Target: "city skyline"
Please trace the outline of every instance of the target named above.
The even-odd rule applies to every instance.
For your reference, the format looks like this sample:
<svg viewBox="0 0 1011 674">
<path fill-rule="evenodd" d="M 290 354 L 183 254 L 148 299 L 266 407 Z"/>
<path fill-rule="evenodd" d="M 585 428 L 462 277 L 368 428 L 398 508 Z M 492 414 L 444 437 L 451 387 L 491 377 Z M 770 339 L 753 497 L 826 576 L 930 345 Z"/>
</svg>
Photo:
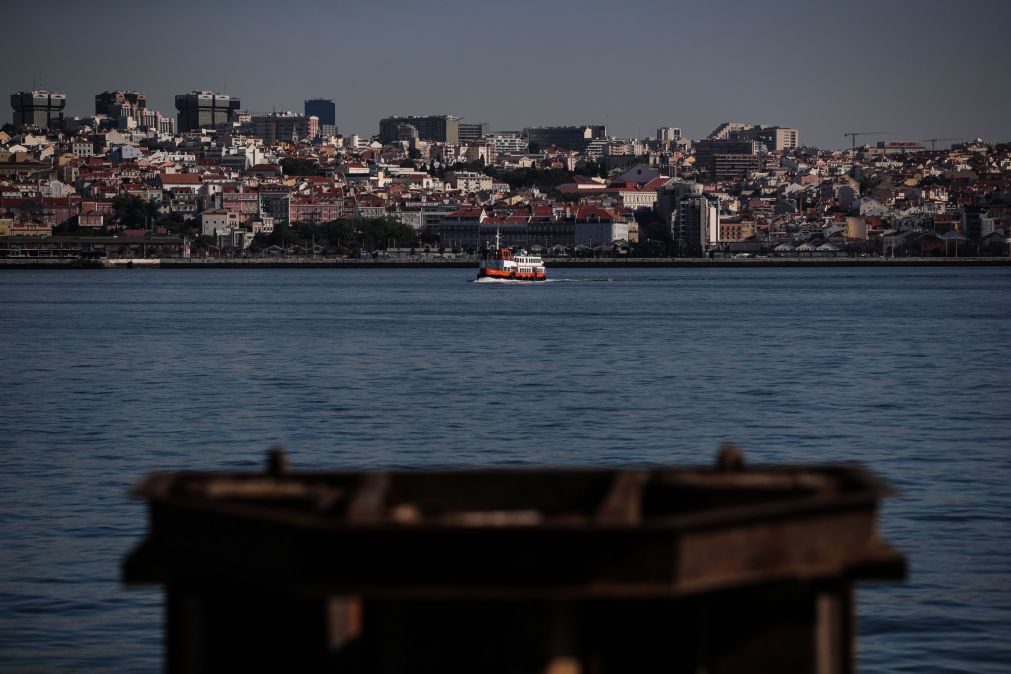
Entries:
<svg viewBox="0 0 1011 674">
<path fill-rule="evenodd" d="M 149 107 L 174 116 L 174 96 L 200 88 L 237 96 L 248 111 L 302 110 L 304 100 L 317 97 L 336 100 L 336 124 L 343 134 L 376 135 L 380 119 L 394 115 L 454 114 L 469 122 L 488 122 L 494 130 L 561 124 L 603 124 L 615 136 L 651 137 L 657 127 L 680 126 L 687 137 L 702 138 L 723 121 L 785 125 L 799 129 L 802 143 L 828 148 L 849 146 L 845 131 L 888 130 L 891 140 L 980 137 L 995 142 L 1011 140 L 1011 90 L 999 84 L 1011 66 L 1001 33 L 1011 12 L 1002 2 L 980 1 L 954 7 L 940 2 L 875 4 L 860 2 L 829 8 L 784 1 L 760 6 L 735 2 L 666 4 L 644 0 L 623 4 L 589 2 L 573 7 L 522 2 L 506 7 L 456 2 L 376 8 L 357 2 L 337 9 L 317 1 L 293 3 L 285 21 L 267 23 L 270 4 L 257 0 L 204 7 L 182 0 L 176 12 L 202 19 L 166 33 L 161 42 L 148 47 L 138 36 L 165 19 L 156 7 L 124 11 L 128 4 L 112 1 L 98 19 L 93 11 L 68 2 L 44 19 L 48 47 L 27 65 L 4 71 L 0 78 L 9 94 L 35 86 L 67 94 L 67 116 L 92 115 L 94 94 L 107 90 L 137 90 L 147 94 Z M 12 53 L 29 53 L 38 35 L 16 30 L 4 45 Z M 952 40 L 972 27 L 973 49 L 951 49 Z M 39 18 L 20 7 L 11 7 L 12 24 Z M 226 25 L 227 31 L 199 29 Z"/>
</svg>

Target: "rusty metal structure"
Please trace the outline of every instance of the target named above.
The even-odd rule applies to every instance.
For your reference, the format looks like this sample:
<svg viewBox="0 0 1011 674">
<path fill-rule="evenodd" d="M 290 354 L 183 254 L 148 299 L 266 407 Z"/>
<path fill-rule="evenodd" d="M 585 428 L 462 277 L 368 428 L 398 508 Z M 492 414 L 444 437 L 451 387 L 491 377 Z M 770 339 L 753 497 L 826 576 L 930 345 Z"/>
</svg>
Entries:
<svg viewBox="0 0 1011 674">
<path fill-rule="evenodd" d="M 203 672 L 451 672 L 593 674 L 656 671 L 697 673 L 766 672 L 845 674 L 855 671 L 854 581 L 903 578 L 905 559 L 878 537 L 877 506 L 889 489 L 857 466 L 745 467 L 738 449 L 724 449 L 715 468 L 683 468 L 344 472 L 292 472 L 282 452 L 273 452 L 264 473 L 168 473 L 149 476 L 135 490 L 149 505 L 150 533 L 123 563 L 124 582 L 165 585 L 166 593 L 166 671 L 175 674 Z"/>
</svg>

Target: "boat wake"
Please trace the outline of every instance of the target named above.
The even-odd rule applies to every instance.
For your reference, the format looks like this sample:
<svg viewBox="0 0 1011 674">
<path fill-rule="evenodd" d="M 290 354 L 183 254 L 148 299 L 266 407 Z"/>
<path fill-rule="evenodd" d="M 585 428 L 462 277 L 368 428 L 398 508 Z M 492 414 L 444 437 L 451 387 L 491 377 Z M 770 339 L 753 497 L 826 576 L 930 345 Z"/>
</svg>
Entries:
<svg viewBox="0 0 1011 674">
<path fill-rule="evenodd" d="M 532 280 L 514 279 L 506 279 L 487 277 L 481 277 L 474 280 L 473 283 L 485 284 L 508 285 L 543 285 L 543 284 L 555 282 L 555 279 Z"/>
<path fill-rule="evenodd" d="M 540 285 L 558 283 L 568 283 L 617 282 L 621 279 L 610 278 L 612 277 L 600 278 L 553 278 L 535 281 L 530 280 L 512 279 L 502 279 L 486 277 L 482 277 L 471 281 L 474 283 L 485 284 L 508 285 Z"/>
</svg>

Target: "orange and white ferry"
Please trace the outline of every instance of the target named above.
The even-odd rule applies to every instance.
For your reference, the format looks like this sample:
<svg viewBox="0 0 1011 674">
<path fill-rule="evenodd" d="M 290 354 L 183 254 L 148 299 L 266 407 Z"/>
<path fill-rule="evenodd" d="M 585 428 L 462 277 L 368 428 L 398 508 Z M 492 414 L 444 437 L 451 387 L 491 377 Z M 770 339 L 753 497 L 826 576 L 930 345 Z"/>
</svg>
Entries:
<svg viewBox="0 0 1011 674">
<path fill-rule="evenodd" d="M 476 281 L 547 281 L 546 271 L 543 261 L 539 256 L 531 255 L 522 250 L 515 256 L 510 249 L 501 247 L 499 235 L 497 233 L 495 249 L 482 254 Z"/>
</svg>

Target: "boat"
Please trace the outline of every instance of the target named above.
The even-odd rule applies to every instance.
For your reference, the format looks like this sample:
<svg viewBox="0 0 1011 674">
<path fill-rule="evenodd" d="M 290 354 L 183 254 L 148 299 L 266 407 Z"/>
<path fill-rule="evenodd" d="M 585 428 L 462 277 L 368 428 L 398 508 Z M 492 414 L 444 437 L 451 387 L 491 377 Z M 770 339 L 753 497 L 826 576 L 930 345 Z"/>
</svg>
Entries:
<svg viewBox="0 0 1011 674">
<path fill-rule="evenodd" d="M 526 282 L 535 281 L 547 281 L 547 276 L 543 260 L 540 256 L 528 254 L 524 249 L 515 254 L 511 250 L 501 246 L 499 233 L 497 232 L 494 250 L 483 252 L 479 265 L 476 281 Z"/>
</svg>

